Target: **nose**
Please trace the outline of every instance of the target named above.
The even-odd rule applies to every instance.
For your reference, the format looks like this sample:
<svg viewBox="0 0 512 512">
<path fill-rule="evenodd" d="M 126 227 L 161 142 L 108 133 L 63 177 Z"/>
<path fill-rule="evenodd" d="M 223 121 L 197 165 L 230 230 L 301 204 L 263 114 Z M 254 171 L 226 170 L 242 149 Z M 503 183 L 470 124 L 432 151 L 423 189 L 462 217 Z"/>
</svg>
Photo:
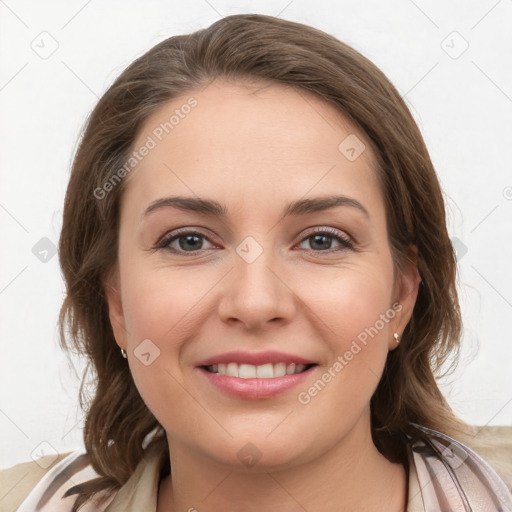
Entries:
<svg viewBox="0 0 512 512">
<path fill-rule="evenodd" d="M 293 280 L 273 254 L 271 249 L 264 249 L 256 259 L 246 258 L 242 251 L 237 252 L 234 257 L 234 266 L 225 282 L 221 295 L 218 311 L 222 321 L 231 324 L 239 323 L 249 330 L 259 330 L 264 329 L 271 323 L 288 324 L 296 314 L 296 297 L 293 291 Z"/>
</svg>

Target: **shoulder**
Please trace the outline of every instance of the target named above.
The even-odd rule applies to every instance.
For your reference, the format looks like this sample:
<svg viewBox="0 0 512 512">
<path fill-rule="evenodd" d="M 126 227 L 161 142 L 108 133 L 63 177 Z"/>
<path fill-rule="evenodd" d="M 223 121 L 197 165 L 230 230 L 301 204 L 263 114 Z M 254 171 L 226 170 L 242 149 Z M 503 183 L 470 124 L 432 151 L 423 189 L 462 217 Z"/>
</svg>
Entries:
<svg viewBox="0 0 512 512">
<path fill-rule="evenodd" d="M 484 427 L 475 427 L 475 435 L 471 438 L 465 440 L 466 445 L 481 456 L 484 460 L 488 462 L 507 485 L 512 492 L 512 426 L 486 426 Z"/>
<path fill-rule="evenodd" d="M 0 488 L 2 491 L 2 496 L 0 500 L 0 511 L 7 512 L 15 511 L 39 481 L 56 465 L 73 452 L 58 453 L 57 456 L 51 455 L 44 456 L 35 460 L 19 463 L 9 468 L 0 470 Z"/>
<path fill-rule="evenodd" d="M 98 476 L 89 463 L 89 458 L 86 453 L 78 450 L 54 455 L 48 455 L 29 462 L 24 462 L 0 471 L 0 486 L 3 496 L 0 500 L 0 512 L 32 512 L 36 510 L 43 512 L 49 511 L 56 512 L 69 512 L 76 499 L 76 494 L 63 498 L 64 493 L 70 488 Z"/>
</svg>

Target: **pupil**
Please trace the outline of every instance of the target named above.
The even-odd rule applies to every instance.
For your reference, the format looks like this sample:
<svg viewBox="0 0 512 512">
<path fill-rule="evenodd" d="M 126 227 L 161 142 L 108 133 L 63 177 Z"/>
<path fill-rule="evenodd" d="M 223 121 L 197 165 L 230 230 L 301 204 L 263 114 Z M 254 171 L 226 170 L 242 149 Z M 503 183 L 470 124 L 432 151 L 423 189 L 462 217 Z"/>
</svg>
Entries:
<svg viewBox="0 0 512 512">
<path fill-rule="evenodd" d="M 194 250 L 198 248 L 196 247 L 195 247 L 193 242 L 190 241 L 194 239 L 195 239 L 196 243 L 195 245 L 197 245 L 198 240 L 200 243 L 200 238 L 196 235 L 188 235 L 180 238 L 180 248 L 183 249 L 187 249 L 187 248 L 183 243 L 182 245 L 182 240 L 185 239 L 186 241 L 186 245 L 190 243 L 191 247 L 187 247 L 190 249 Z"/>
<path fill-rule="evenodd" d="M 325 242 L 325 240 L 330 238 L 330 237 L 323 235 L 314 235 L 313 237 L 313 248 L 328 249 L 329 249 L 331 244 L 330 243 L 326 244 L 328 245 L 327 247 L 323 246 L 322 245 L 322 241 Z M 314 247 L 317 243 L 319 243 L 319 247 Z"/>
</svg>

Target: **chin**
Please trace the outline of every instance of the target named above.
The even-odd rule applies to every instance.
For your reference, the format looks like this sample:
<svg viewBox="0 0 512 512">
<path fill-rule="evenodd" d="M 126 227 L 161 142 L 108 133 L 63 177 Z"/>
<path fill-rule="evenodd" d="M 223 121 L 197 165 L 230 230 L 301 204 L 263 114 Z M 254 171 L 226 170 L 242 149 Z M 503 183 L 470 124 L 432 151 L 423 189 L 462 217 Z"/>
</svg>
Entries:
<svg viewBox="0 0 512 512">
<path fill-rule="evenodd" d="M 221 465 L 226 466 L 232 471 L 251 473 L 259 473 L 284 470 L 315 457 L 310 454 L 309 458 L 303 443 L 291 439 L 285 446 L 280 439 L 265 438 L 265 435 L 260 434 L 253 437 L 233 438 L 226 442 L 227 446 L 222 446 L 215 442 L 215 453 L 208 447 L 209 456 Z"/>
</svg>

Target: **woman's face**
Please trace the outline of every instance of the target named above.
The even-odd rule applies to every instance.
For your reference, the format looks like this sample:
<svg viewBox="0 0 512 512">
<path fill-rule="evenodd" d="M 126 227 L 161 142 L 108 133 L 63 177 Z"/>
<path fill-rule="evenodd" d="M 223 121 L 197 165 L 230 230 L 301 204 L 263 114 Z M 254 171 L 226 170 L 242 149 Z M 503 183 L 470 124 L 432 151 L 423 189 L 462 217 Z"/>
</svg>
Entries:
<svg viewBox="0 0 512 512">
<path fill-rule="evenodd" d="M 369 402 L 381 376 L 388 351 L 396 348 L 393 332 L 402 333 L 411 313 L 418 285 L 415 270 L 395 280 L 388 238 L 384 202 L 373 164 L 374 158 L 366 137 L 342 118 L 337 110 L 316 97 L 281 85 L 236 85 L 220 80 L 168 103 L 146 121 L 134 145 L 140 161 L 127 179 L 121 210 L 118 269 L 107 290 L 110 316 L 118 345 L 127 350 L 129 367 L 143 400 L 166 431 L 172 451 L 192 453 L 229 466 L 284 467 L 311 460 L 352 439 L 352 447 L 369 439 Z"/>
</svg>

